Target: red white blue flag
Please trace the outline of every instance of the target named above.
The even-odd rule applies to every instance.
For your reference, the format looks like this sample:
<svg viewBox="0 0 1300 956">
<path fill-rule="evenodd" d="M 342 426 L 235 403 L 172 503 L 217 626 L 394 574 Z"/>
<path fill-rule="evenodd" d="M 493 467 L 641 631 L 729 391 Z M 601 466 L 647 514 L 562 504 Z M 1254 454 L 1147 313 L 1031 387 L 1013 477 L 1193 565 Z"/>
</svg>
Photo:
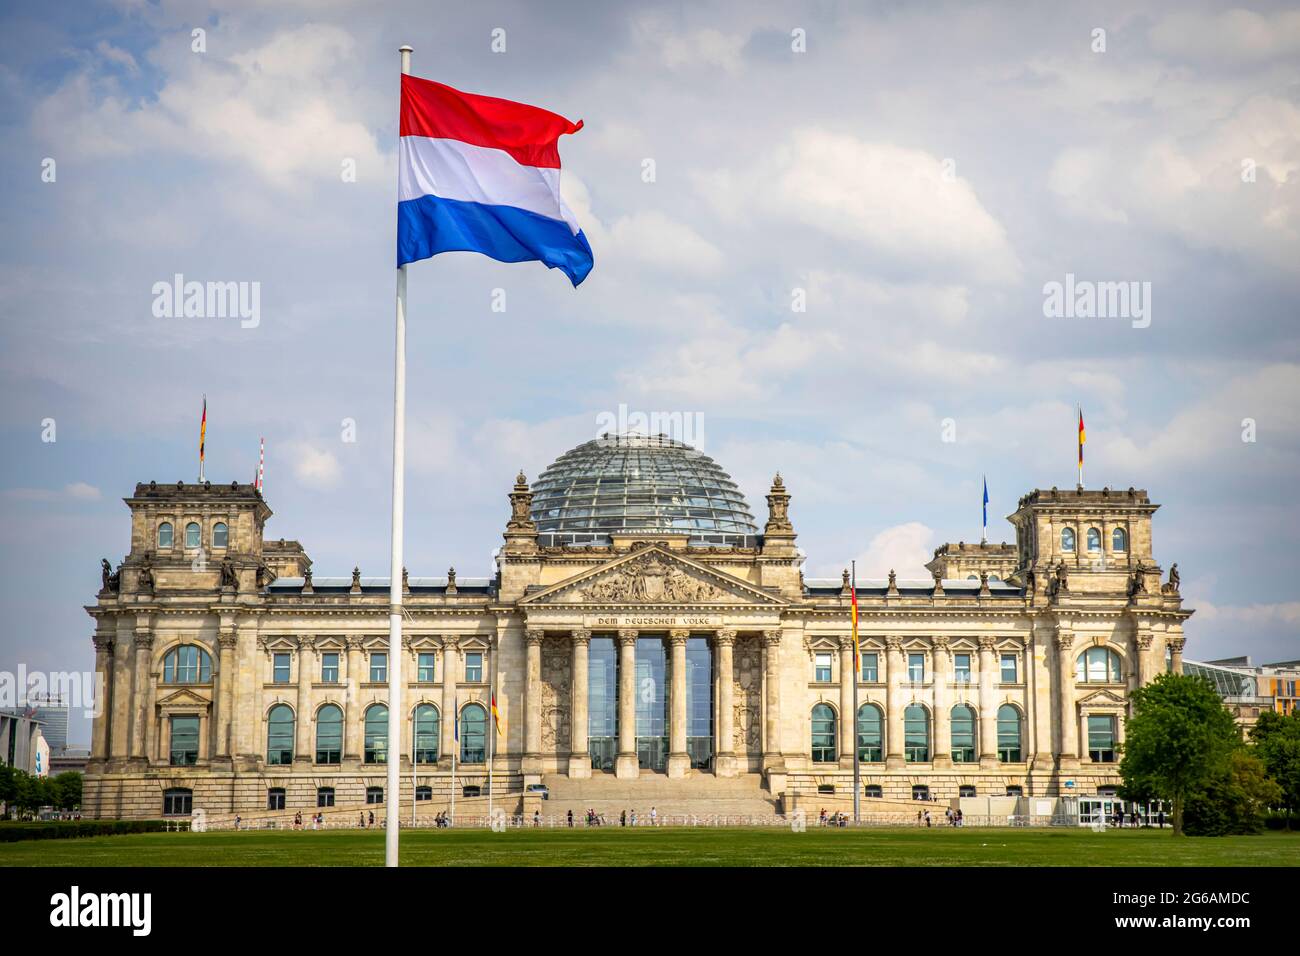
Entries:
<svg viewBox="0 0 1300 956">
<path fill-rule="evenodd" d="M 540 261 L 563 272 L 576 287 L 594 266 L 591 247 L 560 195 L 559 136 L 576 132 L 583 126 L 542 108 L 460 91 L 426 79 L 403 74 L 401 81 L 397 266 L 449 251 L 475 251 L 502 262 Z"/>
</svg>

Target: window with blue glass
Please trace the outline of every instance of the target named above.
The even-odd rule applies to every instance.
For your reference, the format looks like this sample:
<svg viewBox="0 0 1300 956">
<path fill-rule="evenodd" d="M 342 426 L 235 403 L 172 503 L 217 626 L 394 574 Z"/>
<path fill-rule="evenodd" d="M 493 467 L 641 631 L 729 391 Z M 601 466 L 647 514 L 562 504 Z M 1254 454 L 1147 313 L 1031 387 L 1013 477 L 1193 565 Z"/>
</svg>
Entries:
<svg viewBox="0 0 1300 956">
<path fill-rule="evenodd" d="M 470 652 L 465 654 L 465 681 L 468 683 L 481 683 L 483 680 L 483 663 L 484 655 L 480 652 Z"/>
<path fill-rule="evenodd" d="M 954 669 L 954 679 L 956 683 L 963 684 L 969 684 L 971 681 L 971 655 L 968 653 L 956 653 L 953 655 Z"/>
<path fill-rule="evenodd" d="M 482 764 L 486 762 L 486 749 L 487 719 L 486 710 L 480 705 L 475 703 L 466 705 L 461 712 L 460 730 L 461 744 L 460 762 L 464 764 Z"/>
<path fill-rule="evenodd" d="M 836 745 L 836 716 L 834 711 L 828 704 L 818 704 L 813 707 L 811 714 L 811 756 L 814 763 L 829 763 L 838 761 L 838 753 Z"/>
<path fill-rule="evenodd" d="M 866 683 L 879 683 L 878 654 L 874 652 L 865 652 L 860 655 L 861 659 L 861 680 Z"/>
<path fill-rule="evenodd" d="M 859 758 L 860 762 L 882 762 L 884 758 L 884 725 L 883 714 L 880 708 L 873 704 L 862 704 L 858 710 L 857 727 Z"/>
<path fill-rule="evenodd" d="M 293 710 L 286 704 L 277 704 L 269 710 L 267 720 L 267 763 L 273 765 L 290 765 L 293 761 L 293 753 L 295 722 Z"/>
<path fill-rule="evenodd" d="M 175 715 L 170 718 L 170 765 L 175 766 L 192 766 L 197 763 L 199 744 L 199 728 L 200 720 L 197 715 Z"/>
<path fill-rule="evenodd" d="M 417 682 L 424 683 L 433 683 L 435 680 L 435 658 L 436 656 L 434 652 L 420 652 L 417 657 Z"/>
<path fill-rule="evenodd" d="M 382 704 L 375 704 L 366 710 L 364 717 L 364 762 L 368 764 L 382 764 L 386 762 L 388 743 L 388 707 Z"/>
<path fill-rule="evenodd" d="M 170 651 L 164 658 L 163 667 L 163 682 L 182 684 L 207 683 L 211 681 L 211 657 L 205 650 L 193 645 L 182 645 Z"/>
<path fill-rule="evenodd" d="M 960 704 L 953 707 L 950 716 L 950 726 L 952 750 L 951 755 L 954 763 L 971 763 L 977 761 L 976 738 L 976 714 L 968 705 Z"/>
<path fill-rule="evenodd" d="M 332 765 L 340 763 L 343 743 L 343 712 L 337 705 L 327 704 L 316 713 L 316 764 Z"/>
<path fill-rule="evenodd" d="M 369 656 L 370 674 L 369 680 L 373 683 L 381 683 L 387 681 L 387 652 L 371 652 Z"/>
<path fill-rule="evenodd" d="M 713 668 L 712 651 L 708 639 L 701 637 L 690 637 L 686 647 L 686 679 L 687 749 L 691 767 L 704 770 L 710 766 L 713 754 Z"/>
<path fill-rule="evenodd" d="M 668 713 L 667 683 L 668 679 L 667 657 L 663 641 L 659 637 L 637 638 L 635 650 L 635 667 L 637 695 L 635 706 L 635 731 L 638 766 L 642 769 L 665 770 L 668 745 L 667 733 Z"/>
<path fill-rule="evenodd" d="M 908 653 L 908 680 L 913 683 L 923 683 L 925 679 L 925 657 L 924 653 Z"/>
<path fill-rule="evenodd" d="M 291 666 L 290 654 L 286 652 L 277 652 L 273 654 L 273 683 L 280 684 L 290 684 Z"/>
<path fill-rule="evenodd" d="M 1008 684 L 1014 684 L 1019 683 L 1018 668 L 1018 655 L 1013 652 L 1001 653 L 1000 659 L 1001 671 L 1001 683 Z"/>
<path fill-rule="evenodd" d="M 814 660 L 814 681 L 821 683 L 828 683 L 832 681 L 833 656 L 831 652 L 822 652 L 820 651 L 815 653 Z"/>
<path fill-rule="evenodd" d="M 339 661 L 340 655 L 336 652 L 327 652 L 322 654 L 321 659 L 321 681 L 324 683 L 337 683 L 339 680 Z"/>
<path fill-rule="evenodd" d="M 617 749 L 617 651 L 613 638 L 593 636 L 590 640 L 588 663 L 588 741 L 593 769 L 609 772 L 614 772 Z"/>
<path fill-rule="evenodd" d="M 1021 714 L 1017 708 L 1009 704 L 1004 704 L 999 709 L 997 715 L 997 733 L 999 758 L 1001 762 L 1017 763 L 1022 761 L 1022 737 Z"/>
<path fill-rule="evenodd" d="M 436 763 L 438 759 L 439 745 L 439 713 L 435 706 L 428 704 L 420 704 L 414 712 L 415 742 L 414 758 L 416 763 Z"/>
<path fill-rule="evenodd" d="M 928 762 L 930 758 L 930 737 L 929 714 L 924 706 L 915 704 L 907 707 L 904 712 L 904 754 L 906 762 Z"/>
</svg>

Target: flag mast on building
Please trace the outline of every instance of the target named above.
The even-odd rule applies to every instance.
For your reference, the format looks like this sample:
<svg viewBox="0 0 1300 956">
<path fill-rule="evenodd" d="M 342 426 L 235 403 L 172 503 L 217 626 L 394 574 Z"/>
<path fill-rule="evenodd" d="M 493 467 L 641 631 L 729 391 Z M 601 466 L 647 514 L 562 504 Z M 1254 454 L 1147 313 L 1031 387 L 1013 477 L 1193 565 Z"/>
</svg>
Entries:
<svg viewBox="0 0 1300 956">
<path fill-rule="evenodd" d="M 261 436 L 259 446 L 259 460 L 258 467 L 255 478 L 255 489 L 260 492 L 263 491 L 264 475 L 264 465 L 265 439 Z"/>
<path fill-rule="evenodd" d="M 204 393 L 201 418 L 199 454 L 200 461 L 199 482 L 201 483 L 205 481 L 204 469 L 205 459 L 206 416 L 206 396 Z"/>
<path fill-rule="evenodd" d="M 989 501 L 986 476 L 983 476 L 982 518 L 982 527 L 981 544 L 987 543 L 987 508 Z"/>
<path fill-rule="evenodd" d="M 858 709 L 858 684 L 861 673 L 859 636 L 858 631 L 858 606 L 856 590 L 856 560 L 851 562 L 850 590 L 851 594 L 851 632 L 853 651 L 853 673 L 850 678 L 852 682 L 853 729 L 852 734 L 853 757 L 854 817 L 855 823 L 860 823 L 861 779 L 860 768 L 860 749 L 858 744 L 856 716 Z"/>
<path fill-rule="evenodd" d="M 591 247 L 560 195 L 559 136 L 576 132 L 583 126 L 550 111 L 502 99 L 463 92 L 410 74 L 412 46 L 399 47 L 401 62 L 398 154 L 397 251 L 389 661 L 400 661 L 402 608 L 405 404 L 405 332 L 407 264 L 445 252 L 477 252 L 503 262 L 539 261 L 564 273 L 576 288 L 594 266 Z M 399 839 L 399 761 L 391 760 L 387 766 L 385 864 L 397 867 Z M 401 740 L 402 720 L 400 667 L 389 667 L 389 741 Z"/>
<path fill-rule="evenodd" d="M 1078 482 L 1078 487 L 1081 491 L 1084 486 L 1083 474 L 1084 454 L 1084 447 L 1086 440 L 1086 433 L 1081 408 L 1080 406 L 1078 409 L 1078 447 L 1077 464 L 1078 474 L 1077 478 Z"/>
</svg>

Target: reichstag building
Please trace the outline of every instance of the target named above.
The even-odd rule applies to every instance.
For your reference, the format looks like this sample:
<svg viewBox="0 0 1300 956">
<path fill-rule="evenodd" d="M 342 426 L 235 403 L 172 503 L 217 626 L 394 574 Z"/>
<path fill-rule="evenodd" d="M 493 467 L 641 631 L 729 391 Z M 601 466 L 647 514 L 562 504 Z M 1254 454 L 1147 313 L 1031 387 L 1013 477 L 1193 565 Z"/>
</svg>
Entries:
<svg viewBox="0 0 1300 956">
<path fill-rule="evenodd" d="M 1181 669 L 1185 619 L 1174 565 L 1167 582 L 1152 548 L 1154 504 L 1142 489 L 1038 489 L 1023 495 L 1010 518 L 1015 544 L 952 543 L 935 550 L 928 580 L 858 580 L 861 665 L 853 672 L 850 578 L 805 579 L 788 489 L 779 475 L 772 482 L 761 527 L 734 482 L 711 457 L 668 438 L 610 435 L 562 454 L 531 486 L 521 473 L 508 491 L 509 511 L 493 577 L 404 576 L 406 619 L 400 656 L 387 653 L 388 579 L 361 575 L 316 576 L 303 541 L 267 536 L 271 508 L 252 484 L 139 483 L 130 497 L 130 550 L 117 568 L 104 561 L 102 588 L 92 606 L 97 670 L 103 674 L 109 701 L 95 722 L 84 806 L 100 817 L 291 812 L 382 804 L 387 760 L 401 760 L 404 807 L 437 807 L 486 789 L 489 753 L 497 799 L 518 798 L 538 783 L 581 800 L 611 784 L 660 796 L 683 786 L 697 803 L 750 787 L 778 810 L 832 795 L 851 799 L 854 747 L 860 755 L 865 795 L 882 801 L 1096 793 L 1118 784 L 1117 757 L 1132 691 L 1166 668 Z M 389 741 L 385 686 L 392 666 L 405 680 L 402 740 Z M 492 696 L 500 709 L 501 733 L 489 725 Z"/>
</svg>

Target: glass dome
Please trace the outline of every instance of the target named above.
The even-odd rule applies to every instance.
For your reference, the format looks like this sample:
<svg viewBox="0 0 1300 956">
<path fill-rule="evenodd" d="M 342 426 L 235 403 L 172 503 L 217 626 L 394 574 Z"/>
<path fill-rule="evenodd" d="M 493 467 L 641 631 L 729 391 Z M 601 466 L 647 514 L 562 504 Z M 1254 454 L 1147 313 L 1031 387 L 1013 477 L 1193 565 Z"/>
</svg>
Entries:
<svg viewBox="0 0 1300 956">
<path fill-rule="evenodd" d="M 754 519 L 736 484 L 713 459 L 683 443 L 661 435 L 606 435 L 568 451 L 547 468 L 532 485 L 533 498 L 531 514 L 544 544 L 599 543 L 614 533 L 684 532 L 706 543 L 752 546 L 758 534 Z"/>
</svg>

